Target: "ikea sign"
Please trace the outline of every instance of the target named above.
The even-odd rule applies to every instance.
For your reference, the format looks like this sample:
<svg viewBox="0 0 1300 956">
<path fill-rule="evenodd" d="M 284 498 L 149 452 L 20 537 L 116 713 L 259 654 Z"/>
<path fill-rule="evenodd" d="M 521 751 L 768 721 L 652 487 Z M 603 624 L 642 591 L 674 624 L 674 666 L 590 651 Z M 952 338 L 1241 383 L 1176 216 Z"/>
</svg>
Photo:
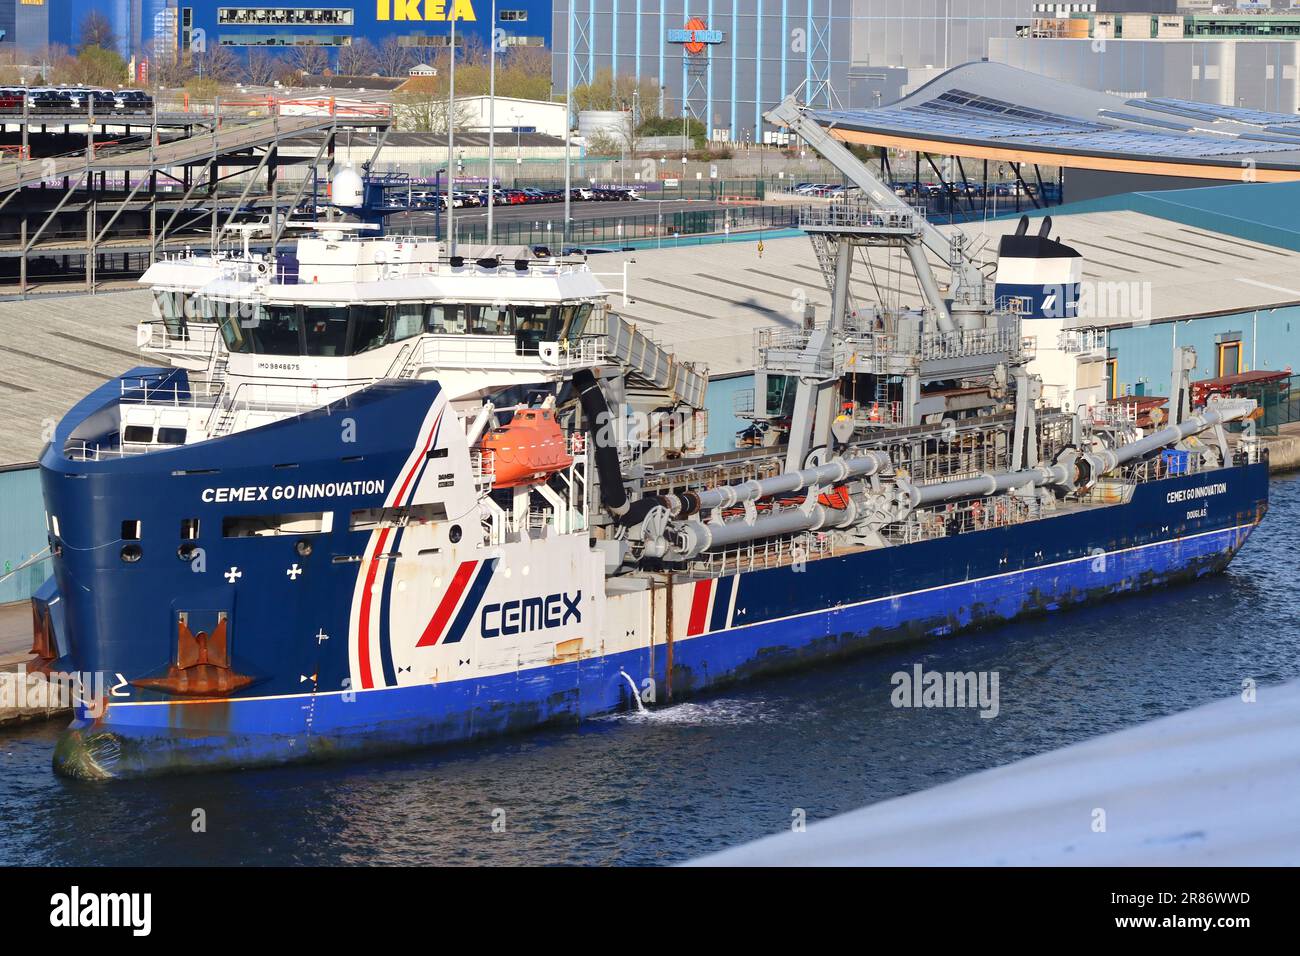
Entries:
<svg viewBox="0 0 1300 956">
<path fill-rule="evenodd" d="M 455 20 L 472 22 L 477 20 L 472 0 L 376 0 L 376 19 L 380 21 L 402 21 L 441 22 Z"/>
</svg>

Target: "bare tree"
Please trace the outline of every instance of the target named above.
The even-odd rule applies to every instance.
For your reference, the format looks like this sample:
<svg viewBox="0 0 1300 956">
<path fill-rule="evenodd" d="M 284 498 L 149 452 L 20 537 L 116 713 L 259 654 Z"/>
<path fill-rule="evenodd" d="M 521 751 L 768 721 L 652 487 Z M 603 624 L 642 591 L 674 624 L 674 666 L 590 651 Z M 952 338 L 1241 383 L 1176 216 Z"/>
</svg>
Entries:
<svg viewBox="0 0 1300 956">
<path fill-rule="evenodd" d="M 446 133 L 447 129 L 448 106 L 446 93 L 419 91 L 396 93 L 393 100 L 393 118 L 395 127 L 402 131 Z M 469 106 L 458 98 L 455 105 L 454 117 L 457 127 L 463 127 L 472 121 L 475 112 Z"/>
<path fill-rule="evenodd" d="M 209 46 L 198 58 L 197 69 L 201 76 L 221 82 L 232 82 L 242 74 L 242 66 L 235 55 L 228 46 L 218 44 Z"/>
<path fill-rule="evenodd" d="M 270 86 L 274 80 L 277 63 L 275 58 L 262 49 L 255 47 L 249 47 L 247 54 L 247 63 L 244 70 L 244 74 L 248 83 L 255 86 Z"/>
<path fill-rule="evenodd" d="M 368 39 L 358 38 L 350 45 L 340 47 L 337 56 L 337 74 L 342 75 L 357 76 L 366 75 L 374 70 L 376 63 L 376 51 L 374 46 Z"/>
<path fill-rule="evenodd" d="M 88 47 L 97 47 L 110 50 L 116 49 L 118 41 L 117 37 L 108 18 L 101 12 L 91 9 L 81 21 L 79 32 L 78 52 Z"/>
<path fill-rule="evenodd" d="M 181 55 L 161 58 L 150 65 L 150 79 L 157 88 L 174 88 L 182 86 L 195 74 L 195 65 L 192 57 L 186 52 Z"/>
<path fill-rule="evenodd" d="M 322 74 L 329 67 L 329 55 L 323 47 L 312 44 L 305 44 L 288 48 L 287 61 L 292 67 L 304 75 L 314 76 Z"/>
<path fill-rule="evenodd" d="M 375 60 L 377 71 L 384 76 L 395 77 L 405 75 L 411 64 L 411 56 L 409 48 L 401 45 L 397 37 L 391 35 L 381 44 L 376 53 Z"/>
</svg>

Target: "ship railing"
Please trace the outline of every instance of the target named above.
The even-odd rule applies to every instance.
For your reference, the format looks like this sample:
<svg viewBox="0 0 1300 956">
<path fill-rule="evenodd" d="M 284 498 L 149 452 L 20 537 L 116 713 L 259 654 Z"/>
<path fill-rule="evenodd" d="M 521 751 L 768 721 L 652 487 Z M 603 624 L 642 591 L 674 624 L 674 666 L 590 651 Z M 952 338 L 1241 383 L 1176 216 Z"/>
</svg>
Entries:
<svg viewBox="0 0 1300 956">
<path fill-rule="evenodd" d="M 1060 351 L 1072 354 L 1081 354 L 1105 352 L 1108 348 L 1108 330 L 1101 328 L 1066 329 L 1058 333 L 1057 346 Z"/>
<path fill-rule="evenodd" d="M 160 318 L 139 322 L 137 328 L 137 341 L 142 351 L 157 352 L 181 356 L 206 357 L 210 355 L 217 337 L 216 325 L 199 322 L 187 323 L 175 330 Z"/>
<path fill-rule="evenodd" d="M 999 328 L 995 329 L 960 329 L 950 332 L 933 332 L 921 336 L 919 353 L 922 360 L 933 360 L 955 358 L 973 355 L 986 355 L 1021 350 L 1026 346 L 1016 328 Z"/>
<path fill-rule="evenodd" d="M 855 428 L 866 428 L 900 424 L 904 423 L 903 406 L 902 401 L 871 402 L 855 403 L 851 413 L 851 417 Z"/>
<path fill-rule="evenodd" d="M 1081 416 L 1088 422 L 1095 426 L 1102 427 L 1135 426 L 1138 414 L 1137 402 L 1120 402 L 1118 403 L 1100 403 L 1087 406 L 1081 410 Z"/>
<path fill-rule="evenodd" d="M 737 573 L 781 566 L 797 566 L 802 563 L 832 556 L 836 553 L 834 536 L 824 532 L 806 532 L 797 535 L 754 541 L 735 547 L 703 554 L 692 562 L 692 567 L 713 574 Z"/>
<path fill-rule="evenodd" d="M 1023 523 L 1035 517 L 1034 501 L 1006 495 L 997 495 L 944 504 L 917 510 L 911 520 L 887 527 L 881 535 L 893 544 L 907 544 L 973 532 L 1007 527 Z"/>
<path fill-rule="evenodd" d="M 124 450 L 120 445 L 101 444 L 80 439 L 69 439 L 64 445 L 64 455 L 68 460 L 80 462 L 94 462 L 124 458 L 144 453 Z"/>
<path fill-rule="evenodd" d="M 995 312 L 1006 313 L 1019 316 L 1025 316 L 1031 313 L 1033 309 L 1033 297 L 1012 295 L 1004 295 L 994 299 L 993 307 Z"/>
<path fill-rule="evenodd" d="M 760 329 L 755 331 L 754 346 L 754 360 L 757 367 L 779 373 L 826 378 L 835 377 L 842 371 L 844 359 L 843 350 L 833 349 L 817 356 L 808 356 L 807 348 L 814 329 L 779 330 Z"/>
<path fill-rule="evenodd" d="M 419 368 L 481 370 L 506 370 L 519 368 L 569 370 L 596 365 L 606 359 L 602 341 L 596 337 L 585 337 L 575 340 L 541 343 L 535 348 L 521 348 L 514 335 L 458 335 L 433 335 L 421 339 L 395 377 L 406 377 Z"/>
<path fill-rule="evenodd" d="M 138 376 L 130 378 L 124 378 L 119 381 L 119 391 L 122 402 L 134 405 L 180 407 L 206 407 L 213 403 L 196 398 L 194 384 L 184 387 L 174 377 L 166 376 L 162 385 L 149 376 Z"/>
<path fill-rule="evenodd" d="M 883 211 L 866 199 L 844 199 L 838 203 L 824 205 L 805 205 L 798 210 L 798 225 L 803 230 L 861 232 L 898 235 L 913 235 L 920 227 L 921 214 L 916 210 Z"/>
</svg>

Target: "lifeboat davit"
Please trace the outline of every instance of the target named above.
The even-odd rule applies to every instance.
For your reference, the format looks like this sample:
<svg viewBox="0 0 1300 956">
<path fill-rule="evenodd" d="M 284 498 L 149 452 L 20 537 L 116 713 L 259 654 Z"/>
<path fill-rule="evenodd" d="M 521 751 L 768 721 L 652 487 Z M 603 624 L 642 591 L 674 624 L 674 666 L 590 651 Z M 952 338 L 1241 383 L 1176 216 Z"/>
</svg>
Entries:
<svg viewBox="0 0 1300 956">
<path fill-rule="evenodd" d="M 575 459 L 569 453 L 564 435 L 551 408 L 517 408 L 508 424 L 483 436 L 477 446 L 484 452 L 491 453 L 494 469 L 494 488 L 509 488 L 541 483 L 551 475 L 569 468 Z"/>
</svg>

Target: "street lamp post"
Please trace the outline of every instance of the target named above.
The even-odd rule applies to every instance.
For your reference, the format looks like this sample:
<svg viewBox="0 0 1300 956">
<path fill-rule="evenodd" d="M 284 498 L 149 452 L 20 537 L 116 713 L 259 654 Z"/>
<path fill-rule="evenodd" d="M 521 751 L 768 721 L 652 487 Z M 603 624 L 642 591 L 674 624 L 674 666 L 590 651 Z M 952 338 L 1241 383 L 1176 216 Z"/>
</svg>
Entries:
<svg viewBox="0 0 1300 956">
<path fill-rule="evenodd" d="M 455 177 L 453 171 L 454 151 L 455 76 L 456 54 L 456 21 L 454 16 L 451 21 L 449 55 L 449 85 L 447 122 L 448 130 L 447 163 L 448 175 L 446 195 L 447 229 L 449 247 L 448 251 L 449 255 L 455 255 L 454 206 L 454 183 Z"/>
<path fill-rule="evenodd" d="M 491 11 L 490 40 L 491 44 L 489 77 L 489 115 L 488 180 L 487 245 L 494 245 L 495 168 L 495 74 L 497 43 L 497 0 L 492 0 Z"/>
</svg>

